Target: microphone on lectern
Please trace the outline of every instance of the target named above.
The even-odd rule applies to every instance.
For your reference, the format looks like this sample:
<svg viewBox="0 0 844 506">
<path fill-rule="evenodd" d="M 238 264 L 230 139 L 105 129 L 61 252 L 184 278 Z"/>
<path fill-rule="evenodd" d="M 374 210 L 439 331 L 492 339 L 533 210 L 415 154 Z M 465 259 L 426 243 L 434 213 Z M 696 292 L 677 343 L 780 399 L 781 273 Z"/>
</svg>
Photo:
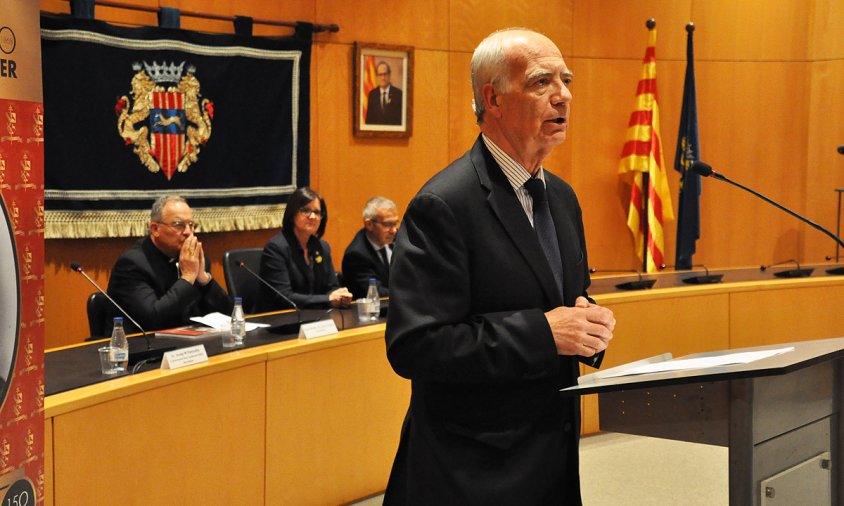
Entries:
<svg viewBox="0 0 844 506">
<path fill-rule="evenodd" d="M 156 362 L 161 360 L 165 352 L 176 349 L 176 346 L 163 347 L 154 349 L 150 339 L 145 330 L 118 304 L 86 273 L 78 262 L 70 262 L 71 269 L 79 273 L 87 279 L 97 290 L 101 294 L 131 322 L 136 327 L 140 330 L 146 343 L 146 350 L 132 352 L 131 350 L 128 355 L 128 364 L 134 365 L 141 361 Z"/>
<path fill-rule="evenodd" d="M 638 280 L 637 280 L 616 284 L 615 287 L 622 290 L 630 290 L 649 289 L 656 283 L 656 279 L 643 279 L 642 272 L 636 269 L 604 269 L 590 268 L 589 270 L 590 274 L 601 272 L 602 273 L 634 273 L 638 275 Z"/>
<path fill-rule="evenodd" d="M 692 170 L 703 177 L 712 177 L 716 179 L 721 180 L 748 192 L 783 211 L 800 220 L 830 237 L 840 246 L 844 246 L 844 241 L 827 229 L 778 203 L 756 191 L 730 179 L 722 174 L 718 173 L 712 169 L 712 167 L 704 162 L 698 160 L 693 162 L 691 166 Z M 803 277 L 809 274 L 795 272 L 793 276 L 782 275 L 779 277 Z M 787 262 L 796 262 L 794 259 Z M 826 271 L 831 274 L 835 272 Z M 798 271 L 800 270 L 798 263 Z"/>
</svg>

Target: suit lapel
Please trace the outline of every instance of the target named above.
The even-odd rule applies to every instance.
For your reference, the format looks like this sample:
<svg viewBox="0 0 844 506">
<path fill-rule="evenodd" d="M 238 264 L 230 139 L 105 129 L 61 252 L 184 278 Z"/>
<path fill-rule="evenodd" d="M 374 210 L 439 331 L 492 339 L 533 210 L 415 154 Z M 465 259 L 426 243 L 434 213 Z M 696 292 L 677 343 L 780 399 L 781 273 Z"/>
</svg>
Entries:
<svg viewBox="0 0 844 506">
<path fill-rule="evenodd" d="M 487 200 L 493 212 L 501 223 L 503 227 L 534 273 L 551 306 L 560 306 L 562 302 L 554 277 L 534 231 L 508 180 L 479 137 L 472 151 L 471 156 L 482 186 L 488 189 L 489 193 Z"/>
</svg>

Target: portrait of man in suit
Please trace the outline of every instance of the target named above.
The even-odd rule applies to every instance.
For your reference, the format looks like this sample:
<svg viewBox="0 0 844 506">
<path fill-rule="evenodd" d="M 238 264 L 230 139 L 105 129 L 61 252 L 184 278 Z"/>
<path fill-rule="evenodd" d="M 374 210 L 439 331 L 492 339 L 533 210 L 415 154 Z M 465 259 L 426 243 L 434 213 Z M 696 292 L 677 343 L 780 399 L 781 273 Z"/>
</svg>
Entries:
<svg viewBox="0 0 844 506">
<path fill-rule="evenodd" d="M 402 97 L 402 90 L 392 84 L 392 70 L 390 64 L 382 60 L 376 64 L 376 78 L 377 86 L 370 91 L 368 98 L 365 122 L 369 124 L 394 125 L 400 125 L 402 121 L 403 102 Z"/>
<path fill-rule="evenodd" d="M 613 335 L 615 319 L 611 310 L 597 305 L 587 295 L 590 280 L 581 208 L 572 187 L 542 165 L 554 148 L 566 139 L 570 116 L 572 74 L 555 44 L 546 36 L 527 29 L 508 29 L 492 33 L 477 46 L 470 63 L 475 112 L 480 134 L 471 149 L 425 183 L 407 207 L 395 243 L 390 272 L 390 308 L 386 330 L 387 357 L 396 373 L 411 380 L 411 398 L 384 499 L 384 505 L 514 505 L 581 504 L 578 452 L 579 434 L 579 398 L 562 396 L 558 390 L 576 384 L 580 362 L 597 368 Z"/>
</svg>

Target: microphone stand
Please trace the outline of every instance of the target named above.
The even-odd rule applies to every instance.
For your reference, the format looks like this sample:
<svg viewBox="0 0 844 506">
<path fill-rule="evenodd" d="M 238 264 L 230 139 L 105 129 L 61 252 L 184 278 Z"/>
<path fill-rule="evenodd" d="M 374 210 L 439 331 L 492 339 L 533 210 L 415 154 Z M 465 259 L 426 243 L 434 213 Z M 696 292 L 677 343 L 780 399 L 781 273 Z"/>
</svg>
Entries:
<svg viewBox="0 0 844 506">
<path fill-rule="evenodd" d="M 704 284 L 711 284 L 720 283 L 723 277 L 723 274 L 710 274 L 708 267 L 704 264 L 696 264 L 691 267 L 702 267 L 705 271 L 705 275 L 700 275 L 682 278 L 682 282 L 688 284 L 693 284 L 697 285 Z M 668 267 L 675 267 L 662 264 L 658 268 L 662 270 Z M 677 272 L 676 268 L 674 272 Z"/>
<path fill-rule="evenodd" d="M 615 272 L 619 273 L 626 272 L 635 273 L 639 276 L 637 280 L 616 284 L 615 287 L 621 290 L 632 290 L 649 289 L 656 283 L 656 279 L 643 279 L 641 271 L 634 269 L 619 269 L 599 270 L 595 268 L 590 268 L 589 273 L 604 272 Z"/>
<path fill-rule="evenodd" d="M 277 289 L 246 265 L 244 261 L 239 261 L 238 266 L 246 270 L 247 272 L 281 298 L 286 302 L 291 305 L 295 312 L 297 317 L 297 322 L 269 327 L 267 331 L 280 334 L 298 334 L 300 328 L 303 323 L 302 320 L 301 311 L 297 304 Z"/>
<path fill-rule="evenodd" d="M 784 278 L 794 278 L 809 277 L 812 273 L 814 269 L 812 268 L 801 268 L 799 262 L 795 259 L 790 259 L 788 260 L 768 265 L 761 265 L 759 270 L 765 271 L 770 267 L 791 263 L 796 263 L 797 268 L 774 273 L 774 276 Z"/>
<path fill-rule="evenodd" d="M 844 241 L 838 236 L 829 231 L 820 225 L 791 210 L 771 199 L 754 190 L 747 187 L 713 170 L 711 166 L 698 160 L 693 163 L 691 168 L 697 173 L 704 177 L 713 177 L 716 179 L 724 181 L 748 192 L 809 225 L 833 239 L 838 246 L 844 246 Z M 826 270 L 830 274 L 844 274 L 844 268 Z M 790 276 L 783 273 L 776 273 L 781 277 L 804 277 L 809 274 L 801 274 L 794 276 Z"/>
</svg>

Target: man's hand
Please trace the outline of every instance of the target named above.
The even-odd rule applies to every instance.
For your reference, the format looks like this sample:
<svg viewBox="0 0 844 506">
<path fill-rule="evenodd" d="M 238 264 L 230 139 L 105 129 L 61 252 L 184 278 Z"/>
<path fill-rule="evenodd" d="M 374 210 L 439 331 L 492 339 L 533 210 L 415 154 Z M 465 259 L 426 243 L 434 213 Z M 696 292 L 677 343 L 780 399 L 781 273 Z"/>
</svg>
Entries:
<svg viewBox="0 0 844 506">
<path fill-rule="evenodd" d="M 205 271 L 205 265 L 204 252 L 201 244 L 198 240 L 195 235 L 191 235 L 183 243 L 180 251 L 179 260 L 179 265 L 181 274 L 181 278 L 193 285 L 197 280 L 203 285 L 209 282 L 210 278 Z"/>
<path fill-rule="evenodd" d="M 545 313 L 554 338 L 558 354 L 563 355 L 578 355 L 590 357 L 606 349 L 613 336 L 613 331 L 616 322 L 611 310 L 589 302 L 585 297 L 578 297 L 574 307 L 559 307 Z"/>
</svg>

